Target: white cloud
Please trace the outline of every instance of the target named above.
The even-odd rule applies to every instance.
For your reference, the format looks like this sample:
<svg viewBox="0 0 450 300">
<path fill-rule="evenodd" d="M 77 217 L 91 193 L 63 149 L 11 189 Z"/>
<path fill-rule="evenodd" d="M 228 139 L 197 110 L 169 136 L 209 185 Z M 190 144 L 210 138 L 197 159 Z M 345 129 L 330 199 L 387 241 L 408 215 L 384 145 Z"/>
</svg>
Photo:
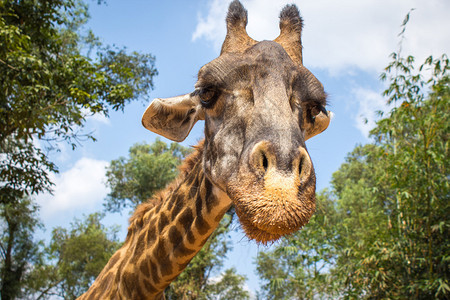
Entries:
<svg viewBox="0 0 450 300">
<path fill-rule="evenodd" d="M 400 25 L 406 15 L 411 8 L 415 8 L 407 28 L 403 49 L 405 54 L 413 54 L 421 63 L 428 54 L 438 55 L 448 52 L 450 45 L 450 19 L 448 15 L 450 8 L 450 1 L 442 0 L 423 1 L 419 0 L 400 0 L 396 1 L 384 0 L 343 0 L 339 1 L 323 0 L 310 1 L 302 0 L 242 0 L 249 14 L 249 23 L 247 29 L 250 36 L 257 40 L 268 39 L 274 39 L 278 34 L 278 15 L 281 8 L 288 3 L 295 3 L 299 8 L 305 23 L 303 38 L 304 52 L 304 61 L 306 66 L 326 69 L 335 74 L 353 68 L 380 73 L 389 60 L 388 54 L 398 49 Z M 197 28 L 192 36 L 193 40 L 203 38 L 211 42 L 218 53 L 225 36 L 226 30 L 224 21 L 229 1 L 219 0 L 210 0 L 208 8 L 208 12 L 206 16 L 199 15 Z"/>
<path fill-rule="evenodd" d="M 376 121 L 380 119 L 376 111 L 381 111 L 384 113 L 388 112 L 393 107 L 386 104 L 386 99 L 382 97 L 378 91 L 374 91 L 369 89 L 359 87 L 353 89 L 351 93 L 359 107 L 357 112 L 354 116 L 355 127 L 367 138 L 369 137 L 369 131 L 375 127 Z"/>
<path fill-rule="evenodd" d="M 82 108 L 81 113 L 86 117 L 86 121 L 89 121 L 107 125 L 110 125 L 110 120 L 106 117 L 104 113 L 98 113 L 92 114 L 88 109 Z"/>
<path fill-rule="evenodd" d="M 93 208 L 103 201 L 109 191 L 105 184 L 105 168 L 108 164 L 108 161 L 97 160 L 86 158 L 82 158 L 76 162 L 72 168 L 59 174 L 52 174 L 51 179 L 53 183 L 55 183 L 53 195 L 46 193 L 38 196 L 37 200 L 41 207 L 41 213 L 43 218 L 49 218 L 56 217 L 68 212 L 79 209 L 86 211 Z"/>
<path fill-rule="evenodd" d="M 219 51 L 224 38 L 226 33 L 225 24 L 225 16 L 228 5 L 228 1 L 218 0 L 211 0 L 208 6 L 208 15 L 204 18 L 200 13 L 198 16 L 198 23 L 195 32 L 193 33 L 192 40 L 194 41 L 198 39 L 203 38 L 212 42 L 213 42 L 213 47 L 218 51 Z"/>
</svg>

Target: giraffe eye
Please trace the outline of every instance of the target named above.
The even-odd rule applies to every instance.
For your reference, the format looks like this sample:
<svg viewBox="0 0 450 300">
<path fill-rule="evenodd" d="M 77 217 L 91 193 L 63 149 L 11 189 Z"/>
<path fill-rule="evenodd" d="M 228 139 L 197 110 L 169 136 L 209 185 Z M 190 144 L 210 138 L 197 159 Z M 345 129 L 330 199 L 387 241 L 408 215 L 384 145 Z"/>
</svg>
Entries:
<svg viewBox="0 0 450 300">
<path fill-rule="evenodd" d="M 327 112 L 325 108 L 321 105 L 317 105 L 311 108 L 311 115 L 313 118 L 317 116 L 320 112 L 323 112 L 326 116 L 327 114 Z"/>
<path fill-rule="evenodd" d="M 316 106 L 314 106 L 311 110 L 311 116 L 313 117 L 317 116 L 320 112 L 319 108 Z"/>
<path fill-rule="evenodd" d="M 217 94 L 218 94 L 216 90 L 212 88 L 206 88 L 199 91 L 198 94 L 200 98 L 200 101 L 203 107 L 208 108 L 212 107 L 212 106 L 217 99 Z"/>
<path fill-rule="evenodd" d="M 201 100 L 205 102 L 209 102 L 214 96 L 215 95 L 215 91 L 210 89 L 206 90 L 205 90 L 200 93 L 200 96 Z"/>
<path fill-rule="evenodd" d="M 312 106 L 307 112 L 307 118 L 308 118 L 310 122 L 314 124 L 315 119 L 320 113 L 321 112 L 325 114 L 327 116 L 328 114 L 324 106 L 323 106 L 319 104 Z"/>
</svg>

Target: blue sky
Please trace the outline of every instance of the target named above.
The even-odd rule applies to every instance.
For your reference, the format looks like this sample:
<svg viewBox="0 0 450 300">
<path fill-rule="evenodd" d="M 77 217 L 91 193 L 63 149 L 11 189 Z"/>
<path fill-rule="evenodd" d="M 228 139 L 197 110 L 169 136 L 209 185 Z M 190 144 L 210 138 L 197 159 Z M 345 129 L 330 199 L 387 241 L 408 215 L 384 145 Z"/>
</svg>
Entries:
<svg viewBox="0 0 450 300">
<path fill-rule="evenodd" d="M 295 3 L 299 8 L 305 24 L 303 33 L 304 65 L 311 70 L 323 84 L 329 96 L 329 108 L 335 116 L 327 131 L 309 140 L 307 146 L 316 170 L 318 190 L 328 187 L 331 175 L 343 162 L 346 155 L 355 145 L 370 142 L 367 133 L 374 123 L 376 110 L 386 110 L 381 93 L 384 85 L 377 79 L 389 60 L 389 54 L 398 49 L 400 25 L 409 10 L 414 7 L 403 44 L 403 53 L 415 55 L 418 61 L 423 61 L 428 54 L 439 55 L 450 51 L 450 21 L 448 17 L 450 2 L 443 0 L 420 1 L 416 0 L 343 0 L 339 1 L 325 0 L 243 0 L 249 14 L 248 34 L 256 40 L 273 39 L 278 35 L 278 13 L 285 4 Z M 150 94 L 150 98 L 175 96 L 193 91 L 197 72 L 200 67 L 218 56 L 220 47 L 225 35 L 225 14 L 229 1 L 213 0 L 168 1 L 138 0 L 109 0 L 107 5 L 98 5 L 91 1 L 91 19 L 88 25 L 104 43 L 125 46 L 131 51 L 150 53 L 156 57 L 156 66 L 160 75 L 154 78 L 155 88 Z M 141 127 L 141 117 L 148 103 L 136 102 L 126 107 L 124 112 L 112 112 L 109 118 L 98 116 L 89 117 L 86 131 L 94 131 L 97 142 L 87 142 L 74 151 L 61 144 L 61 152 L 52 154 L 52 158 L 60 168 L 60 173 L 51 176 L 56 184 L 53 196 L 48 194 L 37 196 L 41 207 L 41 217 L 49 233 L 54 226 L 68 226 L 73 219 L 102 209 L 102 203 L 108 191 L 105 185 L 105 168 L 110 160 L 127 155 L 129 147 L 138 142 L 152 142 L 157 136 Z M 258 289 L 258 282 L 254 273 L 253 258 L 259 249 L 264 249 L 247 240 L 241 230 L 233 232 L 234 249 L 227 260 L 226 267 L 232 266 L 249 278 L 248 287 L 254 291 Z M 121 224 L 124 238 L 128 217 L 127 213 L 111 215 L 104 221 L 108 224 Z M 203 123 L 198 123 L 183 145 L 195 145 L 202 137 Z M 368 124 L 363 123 L 364 118 L 369 120 Z"/>
</svg>

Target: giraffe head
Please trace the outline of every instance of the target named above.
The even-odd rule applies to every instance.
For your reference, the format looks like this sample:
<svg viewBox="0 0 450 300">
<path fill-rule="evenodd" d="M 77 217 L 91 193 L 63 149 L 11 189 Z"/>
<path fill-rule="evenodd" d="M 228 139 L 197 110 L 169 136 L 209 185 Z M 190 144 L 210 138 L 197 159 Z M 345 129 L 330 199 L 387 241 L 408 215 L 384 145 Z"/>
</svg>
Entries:
<svg viewBox="0 0 450 300">
<path fill-rule="evenodd" d="M 205 140 L 203 154 L 203 168 L 208 179 L 218 188 L 225 192 L 231 200 L 241 223 L 248 237 L 264 243 L 275 240 L 282 236 L 296 231 L 308 222 L 315 209 L 315 176 L 313 166 L 304 141 L 327 129 L 331 115 L 325 110 L 326 96 L 322 85 L 309 70 L 303 66 L 301 38 L 302 20 L 295 5 L 287 5 L 280 13 L 280 35 L 273 41 L 255 41 L 246 34 L 247 12 L 239 1 L 235 0 L 230 5 L 227 17 L 227 35 L 223 44 L 220 56 L 200 69 L 194 91 L 185 95 L 163 99 L 155 99 L 145 111 L 142 122 L 147 129 L 175 141 L 183 141 L 198 120 L 205 120 Z"/>
</svg>

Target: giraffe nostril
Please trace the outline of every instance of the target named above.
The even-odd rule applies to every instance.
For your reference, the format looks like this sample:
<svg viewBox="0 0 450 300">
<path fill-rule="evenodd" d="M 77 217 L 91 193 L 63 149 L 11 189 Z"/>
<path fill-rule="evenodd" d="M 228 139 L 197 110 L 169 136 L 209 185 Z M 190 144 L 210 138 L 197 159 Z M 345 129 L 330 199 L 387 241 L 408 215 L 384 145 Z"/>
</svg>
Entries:
<svg viewBox="0 0 450 300">
<path fill-rule="evenodd" d="M 264 169 L 265 172 L 267 172 L 268 166 L 269 163 L 267 158 L 265 154 L 263 152 L 262 154 L 262 165 Z"/>
<path fill-rule="evenodd" d="M 270 147 L 269 143 L 266 141 L 261 141 L 254 146 L 250 155 L 250 163 L 256 172 L 261 174 L 263 173 L 267 173 L 269 169 L 273 167 L 275 162 L 273 151 Z"/>
<path fill-rule="evenodd" d="M 299 165 L 299 169 L 298 170 L 299 176 L 301 176 L 304 162 L 304 157 L 301 157 Z"/>
<path fill-rule="evenodd" d="M 299 149 L 299 159 L 298 172 L 300 180 L 304 180 L 308 178 L 313 170 L 313 168 L 311 160 L 305 148 L 301 147 Z"/>
</svg>

